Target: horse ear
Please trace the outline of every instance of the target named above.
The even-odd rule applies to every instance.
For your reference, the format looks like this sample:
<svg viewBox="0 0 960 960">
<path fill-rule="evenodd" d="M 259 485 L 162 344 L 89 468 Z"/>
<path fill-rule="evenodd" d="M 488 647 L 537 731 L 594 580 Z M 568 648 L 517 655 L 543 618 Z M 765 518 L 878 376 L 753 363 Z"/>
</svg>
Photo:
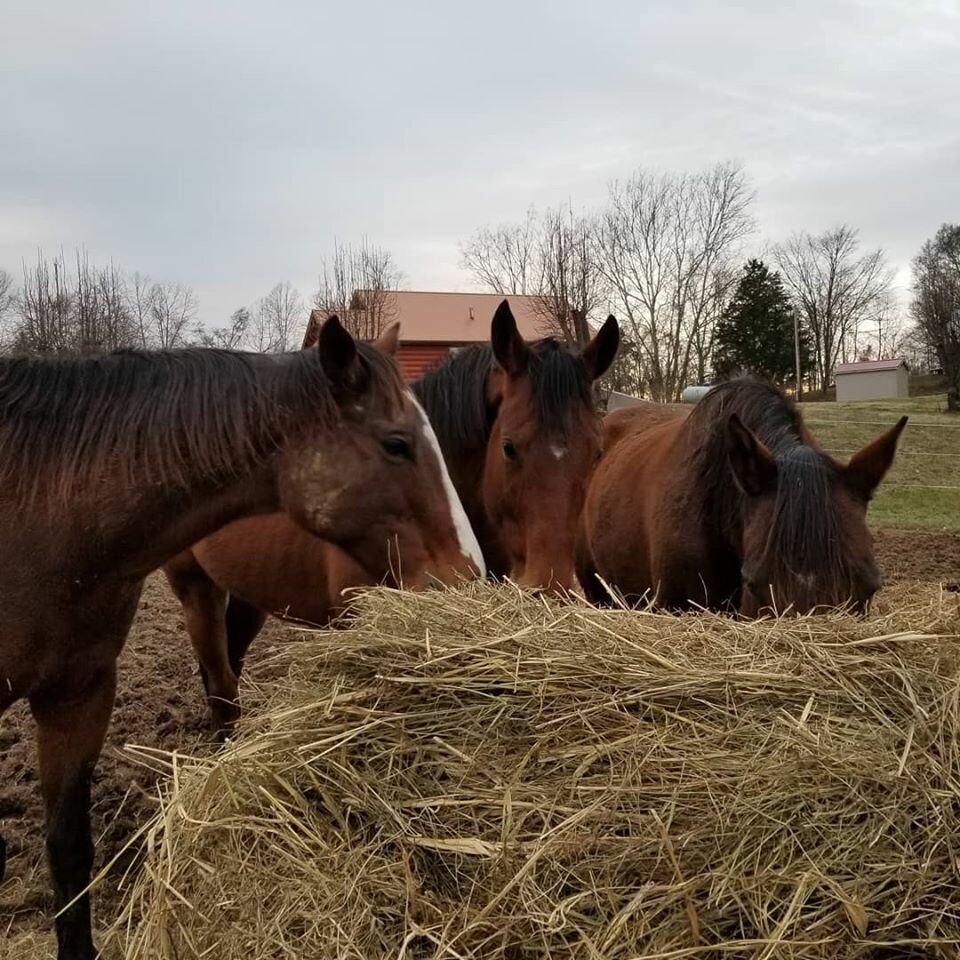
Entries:
<svg viewBox="0 0 960 960">
<path fill-rule="evenodd" d="M 903 416 L 894 427 L 877 438 L 853 456 L 843 471 L 843 479 L 852 490 L 866 499 L 870 498 L 893 462 L 899 438 L 908 420 L 908 416 Z"/>
<path fill-rule="evenodd" d="M 619 345 L 620 336 L 618 324 L 614 316 L 610 314 L 599 331 L 583 349 L 581 354 L 592 380 L 596 380 L 606 372 L 615 358 Z"/>
<path fill-rule="evenodd" d="M 399 320 L 389 326 L 374 343 L 374 347 L 384 354 L 392 357 L 396 355 L 399 343 L 400 327 Z"/>
<path fill-rule="evenodd" d="M 497 308 L 491 323 L 491 343 L 494 354 L 501 368 L 509 376 L 520 376 L 526 371 L 528 359 L 528 347 L 519 333 L 514 316 L 505 298 Z"/>
<path fill-rule="evenodd" d="M 357 345 L 349 332 L 344 328 L 336 315 L 332 315 L 325 321 L 320 329 L 317 340 L 317 346 L 323 371 L 333 386 L 340 387 L 354 388 L 358 382 L 359 364 Z"/>
<path fill-rule="evenodd" d="M 758 496 L 770 488 L 776 480 L 777 470 L 775 459 L 769 450 L 755 434 L 744 425 L 738 415 L 734 413 L 729 416 L 727 434 L 727 454 L 736 482 L 743 492 L 749 496 Z"/>
</svg>

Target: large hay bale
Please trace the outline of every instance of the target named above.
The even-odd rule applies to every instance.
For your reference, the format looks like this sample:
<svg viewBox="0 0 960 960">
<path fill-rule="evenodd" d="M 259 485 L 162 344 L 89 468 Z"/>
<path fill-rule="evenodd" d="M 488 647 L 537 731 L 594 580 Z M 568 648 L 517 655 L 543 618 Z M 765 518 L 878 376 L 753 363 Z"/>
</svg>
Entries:
<svg viewBox="0 0 960 960">
<path fill-rule="evenodd" d="M 175 758 L 161 812 L 149 831 L 147 858 L 112 938 L 132 958 L 484 958 L 879 957 L 875 944 L 925 945 L 919 956 L 956 956 L 960 937 L 960 650 L 957 597 L 937 591 L 867 620 L 838 615 L 748 624 L 712 615 L 674 617 L 541 602 L 480 584 L 462 592 L 372 593 L 361 600 L 358 619 L 348 630 L 309 634 L 291 652 L 290 679 L 269 692 L 227 747 L 213 758 Z"/>
</svg>

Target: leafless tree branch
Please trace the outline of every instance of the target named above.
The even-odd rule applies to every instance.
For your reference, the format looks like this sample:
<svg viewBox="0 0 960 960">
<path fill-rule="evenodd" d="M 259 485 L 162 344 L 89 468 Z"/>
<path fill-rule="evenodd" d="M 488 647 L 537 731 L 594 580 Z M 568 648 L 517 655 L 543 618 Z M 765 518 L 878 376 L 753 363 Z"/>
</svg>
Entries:
<svg viewBox="0 0 960 960">
<path fill-rule="evenodd" d="M 815 369 L 812 373 L 812 386 L 822 388 L 827 386 L 845 345 L 851 341 L 860 324 L 884 311 L 889 301 L 892 276 L 886 265 L 884 253 L 880 248 L 858 256 L 858 232 L 846 224 L 817 235 L 798 233 L 774 248 L 774 256 L 785 282 L 806 321 L 814 354 Z"/>
<path fill-rule="evenodd" d="M 637 389 L 659 401 L 676 400 L 693 373 L 700 382 L 705 378 L 713 348 L 715 325 L 729 297 L 736 275 L 733 265 L 740 255 L 740 244 L 755 228 L 750 212 L 753 195 L 743 169 L 733 164 L 720 164 L 698 175 L 657 175 L 639 169 L 629 181 L 612 184 L 598 234 L 598 263 L 608 283 L 616 311 L 623 316 L 624 337 L 638 367 Z"/>
<path fill-rule="evenodd" d="M 297 332 L 304 322 L 305 308 L 298 291 L 287 281 L 275 285 L 269 293 L 258 302 L 253 313 L 249 337 L 251 348 L 260 352 L 274 353 L 293 350 L 298 337 Z"/>
<path fill-rule="evenodd" d="M 948 408 L 952 411 L 960 411 L 960 225 L 943 224 L 933 239 L 926 242 L 913 262 L 914 278 L 914 298 L 910 308 L 922 341 L 936 356 L 948 381 Z"/>
<path fill-rule="evenodd" d="M 337 315 L 354 336 L 367 340 L 376 339 L 398 314 L 394 293 L 404 278 L 390 252 L 364 240 L 358 249 L 335 242 L 333 256 L 323 262 L 318 289 L 314 296 L 314 307 Z"/>
</svg>

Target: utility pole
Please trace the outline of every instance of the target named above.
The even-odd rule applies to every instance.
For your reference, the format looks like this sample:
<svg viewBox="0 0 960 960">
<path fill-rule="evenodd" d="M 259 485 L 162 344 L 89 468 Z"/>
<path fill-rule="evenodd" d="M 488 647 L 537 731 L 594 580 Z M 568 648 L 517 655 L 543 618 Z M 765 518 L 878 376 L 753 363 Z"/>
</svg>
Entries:
<svg viewBox="0 0 960 960">
<path fill-rule="evenodd" d="M 801 400 L 801 375 L 800 352 L 799 319 L 799 312 L 795 307 L 793 311 L 794 319 L 795 357 L 796 377 L 796 386 L 795 395 L 798 402 Z"/>
</svg>

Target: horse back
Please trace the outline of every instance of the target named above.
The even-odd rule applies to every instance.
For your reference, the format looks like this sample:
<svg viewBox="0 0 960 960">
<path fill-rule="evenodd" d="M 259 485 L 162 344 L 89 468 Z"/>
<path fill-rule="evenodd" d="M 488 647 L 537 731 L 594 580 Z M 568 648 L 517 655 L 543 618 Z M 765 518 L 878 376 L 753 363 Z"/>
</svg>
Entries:
<svg viewBox="0 0 960 960">
<path fill-rule="evenodd" d="M 603 430 L 604 450 L 608 451 L 625 437 L 634 436 L 660 424 L 681 424 L 689 414 L 690 408 L 675 404 L 667 404 L 642 401 L 636 405 L 616 410 L 606 415 L 603 421 Z"/>
</svg>

